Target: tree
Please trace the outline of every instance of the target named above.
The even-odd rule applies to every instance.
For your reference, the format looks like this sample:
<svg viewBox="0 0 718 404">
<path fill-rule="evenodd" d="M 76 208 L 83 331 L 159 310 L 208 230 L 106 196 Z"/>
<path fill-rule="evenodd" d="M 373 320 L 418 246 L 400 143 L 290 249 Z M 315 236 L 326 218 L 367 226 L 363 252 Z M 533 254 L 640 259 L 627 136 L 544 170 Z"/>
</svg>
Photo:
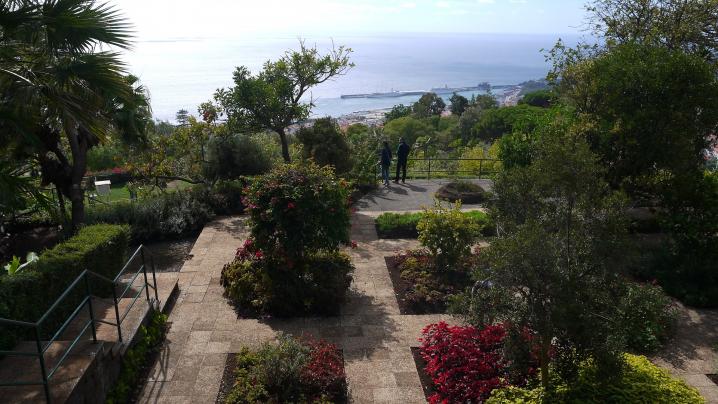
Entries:
<svg viewBox="0 0 718 404">
<path fill-rule="evenodd" d="M 391 110 L 385 114 L 385 122 L 389 122 L 389 121 L 403 117 L 408 116 L 412 113 L 412 107 L 402 104 L 393 106 Z"/>
<path fill-rule="evenodd" d="M 305 159 L 313 159 L 318 165 L 322 166 L 329 165 L 334 167 L 336 173 L 341 174 L 347 173 L 352 168 L 351 151 L 345 135 L 341 132 L 336 122 L 330 117 L 317 119 L 312 127 L 302 127 L 298 132 L 296 136 L 303 146 L 302 152 Z"/>
<path fill-rule="evenodd" d="M 455 92 L 450 99 L 451 104 L 450 107 L 451 113 L 458 116 L 462 115 L 469 104 L 469 100 L 467 98 L 460 95 Z"/>
<path fill-rule="evenodd" d="M 548 90 L 538 90 L 532 92 L 526 93 L 519 101 L 519 105 L 524 104 L 537 107 L 546 108 L 550 107 L 552 105 L 554 97 L 555 97 L 552 91 Z"/>
<path fill-rule="evenodd" d="M 607 179 L 615 186 L 623 186 L 629 191 L 656 192 L 651 184 L 653 175 L 665 179 L 667 174 L 694 173 L 703 171 L 703 152 L 718 124 L 718 81 L 715 67 L 698 57 L 683 52 L 650 45 L 626 44 L 615 46 L 597 57 L 571 65 L 563 70 L 559 91 L 564 101 L 574 106 L 595 129 L 589 139 L 593 150 L 598 153 L 609 168 Z"/>
<path fill-rule="evenodd" d="M 264 64 L 262 71 L 255 75 L 251 74 L 248 68 L 243 66 L 236 69 L 233 76 L 235 87 L 218 90 L 215 94 L 215 99 L 227 117 L 227 123 L 231 132 L 237 133 L 247 131 L 269 130 L 276 132 L 281 140 L 283 157 L 286 163 L 291 161 L 287 137 L 287 128 L 291 125 L 307 118 L 314 104 L 312 98 L 307 102 L 302 101 L 308 90 L 317 85 L 344 74 L 355 65 L 348 59 L 352 50 L 343 46 L 334 48 L 325 55 L 320 55 L 316 47 L 308 47 L 300 40 L 300 49 L 296 51 L 288 51 L 276 62 L 268 61 Z"/>
<path fill-rule="evenodd" d="M 413 104 L 412 109 L 414 114 L 419 117 L 422 118 L 439 115 L 444 111 L 446 105 L 442 98 L 432 92 L 423 95 L 417 102 Z"/>
<path fill-rule="evenodd" d="M 406 142 L 411 148 L 418 138 L 429 138 L 434 136 L 436 132 L 433 126 L 423 121 L 412 116 L 408 116 L 392 120 L 384 126 L 384 133 L 391 145 L 397 145 L 400 138 L 404 138 Z"/>
<path fill-rule="evenodd" d="M 178 125 L 180 126 L 184 126 L 188 125 L 189 121 L 189 112 L 185 109 L 180 109 L 176 114 L 176 120 Z"/>
<path fill-rule="evenodd" d="M 485 111 L 471 130 L 471 137 L 487 142 L 492 142 L 503 135 L 512 133 L 516 131 L 531 132 L 535 126 L 536 120 L 540 115 L 546 113 L 544 109 L 527 105 L 514 106 L 491 109 Z"/>
<path fill-rule="evenodd" d="M 498 108 L 499 106 L 498 102 L 494 96 L 490 93 L 487 94 L 473 95 L 470 101 L 470 106 L 476 106 L 483 110 Z"/>
<path fill-rule="evenodd" d="M 715 61 L 718 53 L 718 0 L 644 0 L 638 1 L 616 0 L 593 0 L 586 8 L 589 14 L 588 19 L 589 28 L 598 36 L 605 38 L 607 43 L 622 44 L 634 42 L 643 44 L 663 47 L 673 50 L 679 49 L 697 55 L 710 61 Z"/>
<path fill-rule="evenodd" d="M 107 139 L 112 132 L 125 139 L 142 138 L 151 114 L 145 90 L 137 84 L 137 79 L 126 75 L 119 53 L 102 49 L 114 47 L 124 49 L 130 48 L 130 27 L 115 9 L 105 4 L 98 4 L 93 0 L 45 0 L 29 2 L 11 1 L 0 4 L 0 73 L 0 135 L 4 144 L 15 146 L 40 164 L 43 184 L 55 184 L 62 206 L 65 198 L 70 198 L 72 206 L 71 228 L 76 229 L 84 220 L 84 193 L 82 182 L 86 169 L 88 150 Z"/>
<path fill-rule="evenodd" d="M 583 138 L 583 129 L 565 118 L 546 126 L 539 137 L 535 160 L 531 165 L 504 170 L 498 175 L 493 189 L 497 200 L 490 213 L 500 230 L 498 236 L 483 253 L 489 270 L 478 272 L 478 277 L 489 281 L 490 288 L 479 291 L 479 300 L 498 296 L 504 301 L 499 304 L 472 304 L 473 309 L 499 321 L 507 321 L 519 330 L 527 328 L 536 333 L 542 384 L 547 388 L 550 380 L 549 365 L 552 361 L 560 362 L 564 352 L 582 359 L 590 356 L 605 370 L 618 370 L 625 344 L 619 324 L 620 312 L 616 304 L 623 290 L 620 275 L 627 264 L 626 229 L 623 217 L 624 201 L 622 196 L 611 191 L 602 177 L 602 166 Z M 553 359 L 549 354 L 554 347 L 556 351 Z"/>
</svg>

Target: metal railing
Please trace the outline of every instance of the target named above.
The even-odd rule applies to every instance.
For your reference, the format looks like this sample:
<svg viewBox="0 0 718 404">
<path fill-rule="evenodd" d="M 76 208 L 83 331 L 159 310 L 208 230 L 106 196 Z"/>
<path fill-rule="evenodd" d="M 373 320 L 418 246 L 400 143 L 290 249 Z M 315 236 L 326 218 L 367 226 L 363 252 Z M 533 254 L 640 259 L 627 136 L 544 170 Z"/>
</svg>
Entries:
<svg viewBox="0 0 718 404">
<path fill-rule="evenodd" d="M 426 178 L 430 180 L 433 174 L 434 178 L 468 177 L 479 178 L 497 173 L 502 161 L 497 159 L 479 158 L 407 158 L 407 177 L 414 178 Z M 390 168 L 390 178 L 393 178 L 396 172 L 397 159 L 395 157 Z M 380 166 L 377 172 L 377 176 L 381 177 Z"/>
<path fill-rule="evenodd" d="M 155 308 L 159 303 L 154 262 L 151 252 L 141 244 L 113 280 L 86 269 L 69 285 L 61 295 L 41 317 L 37 322 L 29 322 L 0 318 L 0 325 L 6 325 L 26 328 L 33 331 L 36 352 L 24 352 L 0 350 L 0 356 L 23 356 L 38 357 L 42 380 L 34 380 L 7 382 L 0 381 L 0 387 L 12 387 L 34 385 L 42 385 L 44 390 L 47 403 L 51 403 L 50 380 L 73 349 L 89 329 L 91 330 L 93 343 L 97 343 L 96 323 L 102 323 L 114 326 L 117 330 L 119 343 L 123 341 L 121 325 L 144 290 L 147 301 L 151 308 Z M 115 318 L 115 322 L 95 318 L 92 302 L 93 295 L 90 281 L 91 277 L 112 285 L 112 294 Z M 43 325 L 62 302 L 75 292 L 78 285 L 84 285 L 84 295 L 73 311 L 65 320 L 49 340 L 42 341 Z M 88 320 L 80 324 L 80 330 L 74 337 L 57 362 L 48 370 L 45 354 L 48 350 L 78 317 L 86 307 L 89 315 Z M 144 276 L 142 285 L 134 296 L 130 296 L 131 302 L 124 311 L 120 313 L 119 303 L 131 289 L 140 274 Z M 138 258 L 142 261 L 136 271 L 129 274 L 128 270 Z M 149 264 L 153 282 L 149 282 L 145 252 L 149 255 Z M 127 283 L 120 295 L 117 294 L 117 286 L 123 286 Z M 122 279 L 124 274 L 131 276 L 129 282 Z M 150 287 L 154 292 L 154 300 L 150 296 Z"/>
</svg>

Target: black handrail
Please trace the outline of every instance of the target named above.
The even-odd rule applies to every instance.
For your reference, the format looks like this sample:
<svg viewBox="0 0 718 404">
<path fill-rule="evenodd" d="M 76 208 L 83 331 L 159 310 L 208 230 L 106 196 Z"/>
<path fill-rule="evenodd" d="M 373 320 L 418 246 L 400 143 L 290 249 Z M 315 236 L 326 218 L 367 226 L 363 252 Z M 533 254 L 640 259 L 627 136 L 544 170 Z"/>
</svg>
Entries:
<svg viewBox="0 0 718 404">
<path fill-rule="evenodd" d="M 0 318 L 0 325 L 4 324 L 34 329 L 34 333 L 37 352 L 0 351 L 0 355 L 7 356 L 33 356 L 39 359 L 42 377 L 42 381 L 19 381 L 7 383 L 0 382 L 0 386 L 15 386 L 42 385 L 44 390 L 47 403 L 51 403 L 49 381 L 88 329 L 92 330 L 93 343 L 97 343 L 96 323 L 102 323 L 115 326 L 117 330 L 119 343 L 123 341 L 121 326 L 127 315 L 145 289 L 148 303 L 152 306 L 159 303 L 153 254 L 145 247 L 140 245 L 113 280 L 95 272 L 86 269 L 81 272 L 41 317 L 37 322 L 31 322 Z M 81 301 L 44 346 L 40 331 L 43 323 L 49 316 L 83 279 L 85 283 L 85 294 Z M 90 287 L 89 276 L 93 276 L 105 282 L 112 284 L 113 300 L 116 323 L 95 319 L 92 303 L 92 291 Z M 49 348 L 62 334 L 77 317 L 86 305 L 88 308 L 90 317 L 57 362 L 48 373 L 45 361 L 45 354 Z M 118 302 L 133 285 L 141 273 L 145 274 L 143 285 L 134 297 L 124 314 L 120 316 Z M 120 298 L 118 299 L 116 290 L 118 285 L 124 283 L 120 278 L 128 269 L 130 265 L 139 256 L 142 262 L 139 268 L 131 279 Z M 145 250 L 149 253 L 152 275 L 152 284 L 150 284 L 147 275 L 147 266 L 145 260 Z M 154 301 L 150 297 L 148 288 L 152 288 L 154 292 Z"/>
<path fill-rule="evenodd" d="M 471 174 L 482 179 L 484 174 L 494 174 L 496 171 L 485 166 L 484 162 L 492 164 L 501 163 L 503 160 L 487 158 L 436 158 L 432 157 L 422 158 L 413 157 L 407 159 L 407 174 L 421 173 L 426 175 L 427 179 L 431 179 L 432 173 L 463 174 L 461 173 Z M 458 162 L 465 161 L 472 161 L 479 162 L 479 168 L 471 170 L 459 170 L 458 167 L 455 169 L 432 169 L 432 162 L 452 162 L 454 161 Z M 422 163 L 426 164 L 426 169 L 418 169 L 409 163 Z M 392 164 L 396 164 L 397 158 L 392 158 Z M 377 177 L 380 177 L 380 173 L 378 169 L 377 173 Z"/>
</svg>

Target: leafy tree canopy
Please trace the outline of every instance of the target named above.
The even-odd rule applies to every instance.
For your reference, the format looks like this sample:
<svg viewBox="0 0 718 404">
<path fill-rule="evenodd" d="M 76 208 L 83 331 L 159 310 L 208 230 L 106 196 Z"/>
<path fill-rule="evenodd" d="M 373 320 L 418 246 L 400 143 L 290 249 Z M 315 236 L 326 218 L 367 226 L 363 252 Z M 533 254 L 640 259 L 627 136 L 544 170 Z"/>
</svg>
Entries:
<svg viewBox="0 0 718 404">
<path fill-rule="evenodd" d="M 451 104 L 450 107 L 451 113 L 458 116 L 462 115 L 465 110 L 469 105 L 469 101 L 467 98 L 460 95 L 455 92 L 450 99 Z"/>
<path fill-rule="evenodd" d="M 313 159 L 318 165 L 323 166 L 329 165 L 334 167 L 336 173 L 341 174 L 348 172 L 352 167 L 351 152 L 349 144 L 344 133 L 341 132 L 336 122 L 330 117 L 316 119 L 313 126 L 301 128 L 297 134 L 297 138 L 303 145 L 302 151 L 304 159 Z"/>
<path fill-rule="evenodd" d="M 412 108 L 413 112 L 417 117 L 424 118 L 432 116 L 440 115 L 445 110 L 446 105 L 442 98 L 436 94 L 431 92 L 425 94 L 414 104 Z"/>
<path fill-rule="evenodd" d="M 235 132 L 266 130 L 274 131 L 281 137 L 283 158 L 287 162 L 291 161 L 286 131 L 289 126 L 307 118 L 314 104 L 312 98 L 307 102 L 302 101 L 308 90 L 335 77 L 343 75 L 354 66 L 349 59 L 352 50 L 343 46 L 334 48 L 324 55 L 320 55 L 316 47 L 307 47 L 304 42 L 300 40 L 300 50 L 288 52 L 276 62 L 269 61 L 265 63 L 261 72 L 253 75 L 246 66 L 238 67 L 233 76 L 235 87 L 218 90 L 215 94 L 215 100 L 226 117 L 230 131 Z"/>
</svg>

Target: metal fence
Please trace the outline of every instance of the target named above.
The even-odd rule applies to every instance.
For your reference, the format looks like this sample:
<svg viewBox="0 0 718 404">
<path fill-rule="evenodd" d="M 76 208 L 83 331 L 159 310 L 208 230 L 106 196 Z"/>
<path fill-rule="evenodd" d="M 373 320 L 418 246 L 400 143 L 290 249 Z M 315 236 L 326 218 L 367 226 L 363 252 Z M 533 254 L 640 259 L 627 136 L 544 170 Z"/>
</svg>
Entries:
<svg viewBox="0 0 718 404">
<path fill-rule="evenodd" d="M 487 178 L 496 173 L 501 169 L 502 160 L 479 158 L 407 158 L 407 177 L 412 178 L 425 178 L 429 180 L 433 178 Z M 393 159 L 390 171 L 390 177 L 394 177 L 396 173 L 397 163 L 397 159 Z M 376 176 L 381 177 L 380 167 L 378 167 Z"/>
<path fill-rule="evenodd" d="M 28 356 L 38 358 L 42 380 L 31 380 L 8 382 L 0 381 L 0 386 L 15 386 L 42 385 L 45 393 L 47 403 L 51 403 L 50 380 L 87 331 L 91 330 L 93 343 L 97 342 L 96 323 L 103 323 L 117 327 L 118 342 L 123 342 L 121 325 L 144 290 L 147 301 L 151 308 L 156 308 L 159 304 L 154 260 L 150 252 L 144 246 L 140 246 L 134 253 L 114 279 L 109 278 L 86 269 L 68 286 L 62 294 L 42 316 L 37 322 L 29 322 L 0 318 L 0 325 L 4 325 L 25 328 L 33 332 L 36 351 L 30 352 L 8 351 L 0 351 L 0 356 Z M 93 293 L 90 278 L 99 280 L 104 283 L 112 286 L 112 297 L 114 308 L 115 322 L 95 318 L 93 307 Z M 86 308 L 90 318 L 81 324 L 80 330 L 74 337 L 57 362 L 51 368 L 47 368 L 45 355 L 47 351 L 79 316 L 83 313 Z M 51 333 L 52 337 L 48 340 L 43 340 L 43 326 L 55 311 L 69 296 L 74 295 L 79 289 L 82 294 L 80 302 L 57 330 Z M 119 304 L 120 300 L 125 298 L 140 275 L 143 275 L 143 283 L 137 292 L 130 296 L 131 302 L 121 314 Z M 137 261 L 141 262 L 136 271 L 130 273 L 129 268 Z M 122 293 L 117 294 L 118 287 L 123 287 Z M 154 300 L 150 295 L 150 288 L 154 293 Z M 148 274 L 148 265 L 151 272 L 151 281 Z M 122 278 L 129 276 L 129 280 Z"/>
</svg>

